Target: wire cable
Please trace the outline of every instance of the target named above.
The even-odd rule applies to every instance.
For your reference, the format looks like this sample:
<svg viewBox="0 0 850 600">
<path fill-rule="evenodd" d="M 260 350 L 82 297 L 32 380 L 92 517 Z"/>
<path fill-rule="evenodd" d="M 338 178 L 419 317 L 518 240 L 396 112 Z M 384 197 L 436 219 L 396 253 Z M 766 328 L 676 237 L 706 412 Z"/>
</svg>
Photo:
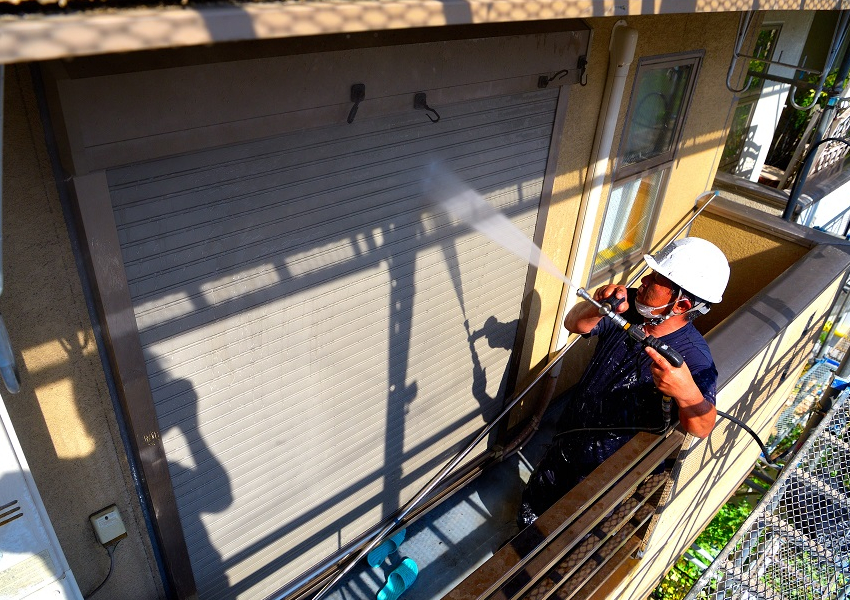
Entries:
<svg viewBox="0 0 850 600">
<path fill-rule="evenodd" d="M 105 546 L 106 549 L 109 555 L 110 561 L 109 569 L 107 574 L 101 583 L 92 591 L 88 595 L 84 596 L 84 600 L 88 600 L 104 587 L 113 572 L 114 564 L 114 552 L 121 540 L 119 540 L 114 544 Z"/>
</svg>

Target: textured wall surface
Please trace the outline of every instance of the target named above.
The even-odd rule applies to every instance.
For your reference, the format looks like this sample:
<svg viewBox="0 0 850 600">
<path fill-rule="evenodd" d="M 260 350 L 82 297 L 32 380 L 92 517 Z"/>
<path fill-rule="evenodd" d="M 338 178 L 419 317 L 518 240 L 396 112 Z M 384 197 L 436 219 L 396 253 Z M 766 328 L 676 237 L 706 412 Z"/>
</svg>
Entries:
<svg viewBox="0 0 850 600">
<path fill-rule="evenodd" d="M 692 210 L 697 196 L 710 188 L 726 135 L 733 98 L 724 85 L 729 61 L 728 49 L 733 45 L 738 23 L 738 15 L 724 13 L 628 17 L 625 22 L 639 32 L 636 54 L 629 71 L 611 155 L 618 150 L 639 58 L 705 50 L 680 145 L 665 192 L 653 239 L 657 243 L 683 224 Z M 600 110 L 608 68 L 611 31 L 618 18 L 587 19 L 592 34 L 586 86 L 572 86 L 558 159 L 558 174 L 554 182 L 552 202 L 548 212 L 542 247 L 558 266 L 566 270 L 571 249 L 577 238 L 578 214 L 596 129 L 601 118 Z M 538 313 L 530 319 L 538 324 L 535 330 L 526 332 L 519 379 L 546 360 L 553 334 L 560 326 L 560 307 L 564 285 L 547 274 L 538 274 L 535 286 Z M 561 388 L 572 382 L 584 363 L 580 360 L 565 360 Z M 601 226 L 611 178 L 610 163 L 598 213 L 590 218 L 595 218 L 595 239 Z M 590 269 L 591 263 L 575 267 L 577 285 L 585 285 Z"/>
<path fill-rule="evenodd" d="M 33 475 L 62 547 L 83 594 L 89 593 L 106 575 L 109 565 L 108 554 L 95 538 L 88 518 L 92 513 L 116 503 L 129 532 L 116 549 L 114 574 L 100 593 L 101 597 L 146 600 L 164 597 L 124 451 L 96 345 L 44 141 L 44 135 L 27 67 L 10 67 L 6 71 L 3 165 L 3 269 L 5 282 L 0 308 L 8 329 L 22 378 L 20 394 L 3 396 Z"/>
<path fill-rule="evenodd" d="M 774 236 L 747 226 L 733 223 L 727 218 L 704 213 L 694 223 L 692 234 L 712 241 L 723 251 L 730 263 L 730 282 L 722 302 L 714 307 L 708 315 L 701 317 L 697 324 L 702 331 L 708 331 L 777 277 L 806 253 L 808 248 L 782 240 Z"/>
</svg>

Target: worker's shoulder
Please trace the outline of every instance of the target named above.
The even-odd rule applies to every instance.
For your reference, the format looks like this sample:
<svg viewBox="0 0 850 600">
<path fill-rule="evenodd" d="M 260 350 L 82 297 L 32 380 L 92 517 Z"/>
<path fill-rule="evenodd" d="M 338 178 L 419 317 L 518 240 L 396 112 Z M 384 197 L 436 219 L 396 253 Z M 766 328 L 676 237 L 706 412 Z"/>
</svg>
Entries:
<svg viewBox="0 0 850 600">
<path fill-rule="evenodd" d="M 683 357 L 688 364 L 692 371 L 700 370 L 703 368 L 713 367 L 714 363 L 708 344 L 691 322 L 670 335 L 675 339 L 667 340 Z"/>
</svg>

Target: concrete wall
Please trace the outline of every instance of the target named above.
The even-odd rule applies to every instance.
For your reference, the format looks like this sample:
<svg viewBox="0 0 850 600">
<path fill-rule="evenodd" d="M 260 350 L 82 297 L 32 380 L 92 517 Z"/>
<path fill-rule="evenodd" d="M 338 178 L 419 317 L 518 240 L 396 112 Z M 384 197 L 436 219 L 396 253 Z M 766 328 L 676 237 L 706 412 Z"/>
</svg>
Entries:
<svg viewBox="0 0 850 600">
<path fill-rule="evenodd" d="M 14 66 L 6 70 L 3 154 L 3 266 L 5 282 L 0 309 L 8 328 L 22 378 L 21 392 L 15 396 L 3 394 L 7 408 L 58 538 L 83 594 L 89 593 L 105 577 L 110 563 L 106 551 L 94 538 L 88 515 L 116 503 L 129 533 L 116 549 L 114 574 L 100 593 L 102 598 L 150 600 L 164 596 L 109 395 L 44 142 L 44 135 L 27 66 Z"/>
</svg>

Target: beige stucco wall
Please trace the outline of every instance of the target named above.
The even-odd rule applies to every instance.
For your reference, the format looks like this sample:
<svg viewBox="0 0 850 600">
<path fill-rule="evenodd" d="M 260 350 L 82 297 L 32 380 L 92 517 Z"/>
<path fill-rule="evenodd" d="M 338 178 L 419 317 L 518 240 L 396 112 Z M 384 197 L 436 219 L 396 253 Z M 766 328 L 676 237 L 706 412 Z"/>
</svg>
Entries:
<svg viewBox="0 0 850 600">
<path fill-rule="evenodd" d="M 704 212 L 694 223 L 692 234 L 712 241 L 724 252 L 730 263 L 730 282 L 722 303 L 716 305 L 708 315 L 701 317 L 697 323 L 702 331 L 708 331 L 777 277 L 784 271 L 802 257 L 809 250 L 806 246 L 790 243 L 776 236 L 748 226 L 734 223 L 727 218 Z"/>
<path fill-rule="evenodd" d="M 618 587 L 607 591 L 607 598 L 645 598 L 652 591 L 671 565 L 690 545 L 750 472 L 760 452 L 756 443 L 737 426 L 720 418 L 710 437 L 704 440 L 691 440 L 690 447 L 685 452 L 681 469 L 674 481 L 670 501 L 665 507 L 649 541 L 642 559 L 630 561 L 631 572 Z M 786 328 L 778 333 L 770 344 L 759 353 L 718 392 L 717 407 L 745 422 L 764 440 L 768 439 L 782 405 L 799 377 L 811 344 L 812 335 L 803 335 L 808 322 L 817 323 L 826 314 L 844 278 L 842 274 Z M 797 365 L 784 379 L 782 375 L 790 361 Z"/>
<path fill-rule="evenodd" d="M 613 146 L 614 154 L 618 148 L 639 58 L 698 50 L 705 51 L 685 126 L 681 145 L 668 182 L 653 240 L 657 244 L 685 222 L 698 196 L 710 188 L 727 132 L 733 97 L 724 84 L 738 24 L 738 14 L 716 14 L 667 15 L 626 18 L 627 24 L 639 31 L 636 55 L 631 67 Z M 608 66 L 611 31 L 618 18 L 587 19 L 593 31 L 588 68 L 587 86 L 573 86 L 559 152 L 556 178 L 542 242 L 542 250 L 567 272 L 572 245 L 577 240 L 578 214 L 597 126 Z M 572 300 L 572 290 L 567 297 L 563 285 L 546 273 L 537 275 L 534 289 L 538 297 L 539 313 L 531 316 L 530 322 L 538 324 L 534 330 L 526 332 L 520 364 L 520 381 L 547 361 L 553 337 L 558 335 L 564 300 Z M 563 389 L 574 380 L 582 361 L 567 358 L 559 387 Z M 595 221 L 593 240 L 598 236 L 610 187 L 610 167 L 598 212 L 590 217 Z M 584 285 L 587 281 L 592 263 L 592 255 L 589 261 L 572 269 L 576 283 Z"/>
<path fill-rule="evenodd" d="M 98 597 L 147 600 L 164 597 L 121 440 L 90 322 L 44 142 L 44 136 L 27 66 L 7 67 L 3 151 L 3 268 L 5 280 L 0 309 L 8 328 L 23 382 L 19 395 L 2 394 L 56 534 L 83 594 L 89 593 L 106 575 L 109 565 L 108 552 L 95 540 L 88 517 L 104 507 L 117 504 L 129 534 L 116 549 L 114 573 Z"/>
</svg>

